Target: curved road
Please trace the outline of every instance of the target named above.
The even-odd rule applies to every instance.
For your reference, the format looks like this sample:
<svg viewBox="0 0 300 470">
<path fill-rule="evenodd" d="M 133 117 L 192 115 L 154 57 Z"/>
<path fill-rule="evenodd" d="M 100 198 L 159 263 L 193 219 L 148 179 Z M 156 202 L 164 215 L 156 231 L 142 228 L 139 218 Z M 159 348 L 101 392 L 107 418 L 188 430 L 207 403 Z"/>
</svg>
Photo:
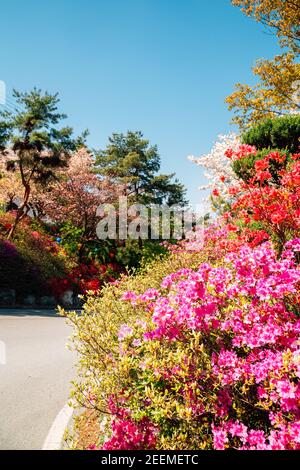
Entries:
<svg viewBox="0 0 300 470">
<path fill-rule="evenodd" d="M 32 310 L 8 310 L 0 309 L 0 449 L 41 449 L 56 415 L 67 402 L 70 389 L 70 382 L 75 376 L 75 354 L 66 349 L 66 345 L 68 338 L 72 331 L 63 318 L 56 315 L 54 311 Z"/>
</svg>

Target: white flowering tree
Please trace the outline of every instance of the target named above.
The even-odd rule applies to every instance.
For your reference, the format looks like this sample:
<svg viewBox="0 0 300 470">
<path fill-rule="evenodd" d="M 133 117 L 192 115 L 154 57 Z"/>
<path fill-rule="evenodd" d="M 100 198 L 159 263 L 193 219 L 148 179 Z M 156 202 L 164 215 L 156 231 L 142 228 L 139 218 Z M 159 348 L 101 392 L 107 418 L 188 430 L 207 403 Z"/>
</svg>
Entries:
<svg viewBox="0 0 300 470">
<path fill-rule="evenodd" d="M 188 159 L 205 169 L 204 175 L 207 179 L 208 183 L 199 187 L 200 190 L 205 190 L 210 189 L 213 195 L 219 196 L 223 199 L 227 200 L 229 195 L 228 191 L 229 187 L 238 186 L 239 181 L 232 168 L 231 161 L 225 154 L 226 150 L 231 149 L 234 151 L 238 151 L 238 149 L 241 144 L 240 138 L 234 133 L 230 133 L 227 135 L 219 135 L 210 152 L 199 157 L 189 156 Z"/>
</svg>

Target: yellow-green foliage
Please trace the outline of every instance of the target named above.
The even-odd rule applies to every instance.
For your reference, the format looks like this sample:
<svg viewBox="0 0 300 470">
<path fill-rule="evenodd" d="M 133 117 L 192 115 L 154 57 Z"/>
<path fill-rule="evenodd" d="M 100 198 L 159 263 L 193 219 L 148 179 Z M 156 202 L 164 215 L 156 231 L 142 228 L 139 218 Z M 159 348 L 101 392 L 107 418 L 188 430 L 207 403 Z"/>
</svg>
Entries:
<svg viewBox="0 0 300 470">
<path fill-rule="evenodd" d="M 79 379 L 74 385 L 72 396 L 79 407 L 96 410 L 101 421 L 107 412 L 107 399 L 126 383 L 130 382 L 135 358 L 124 355 L 124 360 L 120 360 L 120 344 L 118 340 L 118 335 L 121 325 L 126 324 L 134 325 L 137 318 L 147 322 L 150 320 L 142 307 L 134 307 L 129 303 L 121 300 L 123 293 L 127 291 L 142 293 L 149 287 L 159 288 L 162 279 L 169 274 L 187 266 L 195 270 L 208 256 L 201 253 L 174 253 L 166 257 L 158 259 L 134 275 L 124 276 L 117 285 L 107 285 L 98 296 L 89 296 L 80 315 L 75 312 L 69 313 L 61 310 L 62 314 L 67 316 L 68 320 L 74 327 L 73 345 L 79 354 Z M 155 409 L 161 408 L 161 412 L 164 416 L 168 415 L 171 419 L 183 415 L 185 424 L 188 411 L 185 407 L 180 408 L 180 403 L 174 400 L 174 395 L 169 399 L 163 390 L 163 395 L 153 391 L 153 383 L 158 383 L 158 378 L 149 377 L 149 389 L 145 383 L 141 383 L 141 389 L 137 390 L 136 400 L 140 401 L 146 389 Z M 167 343 L 163 349 L 158 342 L 149 342 L 150 349 L 147 353 L 148 360 L 153 361 L 152 373 L 155 373 L 155 364 L 165 362 L 170 366 L 178 364 L 178 354 L 188 354 L 186 346 L 182 352 L 178 348 L 173 351 Z M 183 449 L 188 440 L 181 429 L 181 435 L 173 437 L 172 442 L 165 442 L 163 437 L 160 447 L 178 447 L 178 439 L 182 440 Z M 196 336 L 191 340 L 190 352 L 199 365 L 206 357 L 199 355 L 199 348 L 196 344 L 198 340 Z M 99 440 L 98 445 L 103 440 L 104 436 L 99 430 Z M 192 438 L 194 430 L 190 425 L 188 432 Z M 76 431 L 72 445 L 76 448 Z M 180 385 L 180 375 L 174 380 Z M 165 403 L 164 407 L 159 406 L 159 400 Z"/>
</svg>

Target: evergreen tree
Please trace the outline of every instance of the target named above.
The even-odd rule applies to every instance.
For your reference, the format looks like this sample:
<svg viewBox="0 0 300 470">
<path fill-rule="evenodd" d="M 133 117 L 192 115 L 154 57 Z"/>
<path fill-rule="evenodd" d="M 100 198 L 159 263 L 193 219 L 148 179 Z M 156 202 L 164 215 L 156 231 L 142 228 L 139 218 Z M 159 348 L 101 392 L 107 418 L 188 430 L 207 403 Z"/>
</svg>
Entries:
<svg viewBox="0 0 300 470">
<path fill-rule="evenodd" d="M 96 157 L 96 170 L 99 175 L 108 177 L 118 183 L 124 185 L 124 195 L 128 196 L 136 202 L 147 204 L 177 204 L 183 207 L 186 203 L 185 196 L 186 191 L 183 185 L 179 183 L 174 174 L 159 174 L 160 166 L 160 157 L 156 146 L 150 146 L 149 141 L 145 139 L 140 131 L 128 131 L 126 135 L 115 133 L 109 138 L 109 144 L 105 150 L 97 152 Z"/>
</svg>

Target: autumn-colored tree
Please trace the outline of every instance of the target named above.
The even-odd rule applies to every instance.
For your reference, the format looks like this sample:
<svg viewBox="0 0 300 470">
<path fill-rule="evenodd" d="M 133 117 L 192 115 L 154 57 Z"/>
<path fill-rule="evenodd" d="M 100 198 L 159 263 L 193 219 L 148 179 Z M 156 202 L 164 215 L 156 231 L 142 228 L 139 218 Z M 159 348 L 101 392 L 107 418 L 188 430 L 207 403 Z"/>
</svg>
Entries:
<svg viewBox="0 0 300 470">
<path fill-rule="evenodd" d="M 293 51 L 298 52 L 300 51 L 300 0 L 232 0 L 233 5 L 240 7 L 244 13 L 262 23 L 271 29 L 275 30 L 275 32 L 283 46 L 289 46 Z"/>
<path fill-rule="evenodd" d="M 234 116 L 233 121 L 242 129 L 252 126 L 262 119 L 273 118 L 288 113 L 300 111 L 300 103 L 298 99 L 298 92 L 300 76 L 300 64 L 294 61 L 294 57 L 292 53 L 288 53 L 276 56 L 273 60 L 259 60 L 253 69 L 254 75 L 258 77 L 259 81 L 256 85 L 252 87 L 246 84 L 236 84 L 236 90 L 229 96 L 225 99 L 230 110 L 234 110 Z"/>
<path fill-rule="evenodd" d="M 300 86 L 300 65 L 297 61 L 297 55 L 300 51 L 299 47 L 300 1 L 296 0 L 231 0 L 234 5 L 242 7 L 243 12 L 261 22 L 275 29 L 282 45 L 290 46 L 290 49 L 270 60 L 259 60 L 253 68 L 253 73 L 257 79 L 257 84 L 253 86 L 240 83 L 236 84 L 236 90 L 225 100 L 230 110 L 235 111 L 233 120 L 242 130 L 266 118 L 273 118 L 288 113 L 295 113 L 300 112 L 299 90 Z"/>
</svg>

